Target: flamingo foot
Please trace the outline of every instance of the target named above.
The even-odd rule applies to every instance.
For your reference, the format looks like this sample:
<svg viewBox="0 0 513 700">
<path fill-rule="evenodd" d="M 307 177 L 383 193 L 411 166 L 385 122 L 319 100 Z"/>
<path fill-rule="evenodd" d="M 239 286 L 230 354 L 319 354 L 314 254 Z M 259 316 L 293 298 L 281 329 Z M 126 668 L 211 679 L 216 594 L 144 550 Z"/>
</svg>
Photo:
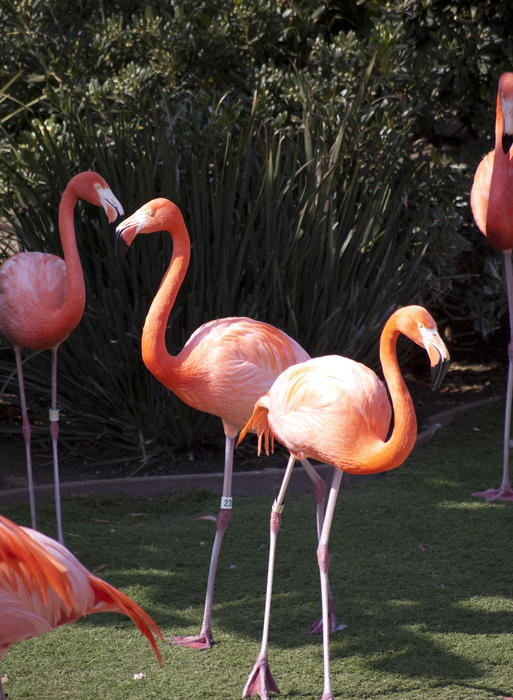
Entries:
<svg viewBox="0 0 513 700">
<path fill-rule="evenodd" d="M 336 617 L 335 609 L 333 601 L 330 595 L 329 606 L 329 634 L 345 629 L 348 626 L 344 623 L 338 623 Z M 309 631 L 309 635 L 322 634 L 323 628 L 323 619 L 321 615 L 311 626 Z"/>
<path fill-rule="evenodd" d="M 202 633 L 198 635 L 188 636 L 175 636 L 170 643 L 177 646 L 184 646 L 199 650 L 203 650 L 211 648 L 211 647 L 214 642 L 211 632 Z"/>
<path fill-rule="evenodd" d="M 513 489 L 508 485 L 503 485 L 498 489 L 488 489 L 484 491 L 472 493 L 472 496 L 481 497 L 488 501 L 500 501 L 513 502 Z"/>
<path fill-rule="evenodd" d="M 280 692 L 277 684 L 269 668 L 267 653 L 260 653 L 249 676 L 243 691 L 242 697 L 247 698 L 257 694 L 263 700 L 269 700 L 269 692 L 272 691 L 278 693 Z"/>
<path fill-rule="evenodd" d="M 329 692 L 324 692 L 321 698 L 321 700 L 334 700 L 334 696 L 332 692 L 331 691 Z"/>
</svg>

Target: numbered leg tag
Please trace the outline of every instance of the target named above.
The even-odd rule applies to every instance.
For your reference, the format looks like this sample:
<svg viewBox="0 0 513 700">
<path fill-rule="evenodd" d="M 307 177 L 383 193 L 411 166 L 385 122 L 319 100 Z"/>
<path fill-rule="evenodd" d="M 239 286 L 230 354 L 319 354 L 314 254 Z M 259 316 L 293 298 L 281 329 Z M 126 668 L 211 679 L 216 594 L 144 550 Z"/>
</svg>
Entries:
<svg viewBox="0 0 513 700">
<path fill-rule="evenodd" d="M 50 422 L 58 422 L 59 420 L 59 409 L 51 409 L 50 407 L 49 412 L 49 418 Z"/>
<path fill-rule="evenodd" d="M 232 507 L 233 499 L 230 497 L 222 496 L 221 501 L 221 509 L 232 509 Z"/>
<path fill-rule="evenodd" d="M 275 500 L 272 507 L 272 511 L 279 515 L 283 512 L 284 508 L 284 504 L 278 504 Z"/>
</svg>

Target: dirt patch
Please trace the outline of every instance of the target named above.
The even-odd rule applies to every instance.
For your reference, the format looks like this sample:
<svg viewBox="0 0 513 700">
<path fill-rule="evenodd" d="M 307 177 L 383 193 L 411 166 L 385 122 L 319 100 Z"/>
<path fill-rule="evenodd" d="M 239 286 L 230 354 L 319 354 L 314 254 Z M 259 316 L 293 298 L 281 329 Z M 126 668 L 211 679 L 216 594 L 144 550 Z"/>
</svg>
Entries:
<svg viewBox="0 0 513 700">
<path fill-rule="evenodd" d="M 421 368 L 414 365 L 404 375 L 414 401 L 420 432 L 428 426 L 433 416 L 450 411 L 458 412 L 480 400 L 505 397 L 507 366 L 498 362 L 480 364 L 452 363 L 441 391 L 431 392 L 429 379 L 424 363 Z M 137 462 L 109 464 L 104 455 L 94 454 L 84 454 L 78 457 L 75 450 L 67 450 L 65 439 L 60 450 L 60 474 L 62 482 L 187 474 L 222 472 L 224 464 L 224 442 L 220 426 L 218 442 L 196 446 L 189 450 L 182 450 L 144 464 Z M 26 471 L 25 450 L 20 428 L 19 436 L 3 437 L 2 444 L 0 474 L 0 490 L 26 488 Z M 256 440 L 252 435 L 237 450 L 235 461 L 236 472 L 283 468 L 286 457 L 285 451 L 278 444 L 275 456 L 257 458 L 256 453 Z M 33 457 L 34 477 L 37 485 L 50 484 L 54 481 L 50 441 L 34 440 L 33 445 Z"/>
</svg>

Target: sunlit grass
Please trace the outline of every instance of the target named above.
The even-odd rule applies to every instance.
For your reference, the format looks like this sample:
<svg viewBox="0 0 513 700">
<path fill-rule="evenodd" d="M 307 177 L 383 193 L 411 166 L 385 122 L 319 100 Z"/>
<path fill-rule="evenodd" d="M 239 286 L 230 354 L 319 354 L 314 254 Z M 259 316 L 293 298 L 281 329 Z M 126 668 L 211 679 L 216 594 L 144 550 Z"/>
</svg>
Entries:
<svg viewBox="0 0 513 700">
<path fill-rule="evenodd" d="M 462 418 L 439 433 L 430 444 L 415 450 L 402 468 L 342 493 L 336 512 L 330 544 L 330 579 L 339 617 L 348 627 L 331 638 L 332 684 L 336 699 L 437 700 L 496 699 L 513 695 L 513 576 L 512 555 L 513 509 L 510 505 L 484 502 L 471 497 L 472 491 L 500 482 L 502 406 L 495 405 Z M 9 700 L 50 697 L 181 700 L 238 698 L 259 650 L 266 579 L 270 496 L 237 498 L 220 559 L 213 615 L 214 647 L 205 653 L 161 644 L 165 665 L 160 669 L 147 643 L 128 620 L 116 615 L 95 615 L 43 637 L 14 645 L 0 664 L 0 674 L 9 674 L 5 687 Z M 133 597 L 156 619 L 166 638 L 199 631 L 213 530 L 212 522 L 194 520 L 199 515 L 216 512 L 219 495 L 203 492 L 165 494 L 158 498 L 129 498 L 65 499 L 64 519 L 67 544 L 86 565 Z M 284 699 L 318 700 L 322 692 L 322 641 L 306 632 L 321 610 L 315 549 L 314 504 L 310 494 L 291 494 L 287 500 L 279 537 L 270 636 L 269 661 Z M 53 503 L 40 501 L 41 529 L 54 535 Z M 29 522 L 26 503 L 5 507 L 2 512 L 19 522 Z M 488 431 L 473 432 L 477 420 Z"/>
</svg>

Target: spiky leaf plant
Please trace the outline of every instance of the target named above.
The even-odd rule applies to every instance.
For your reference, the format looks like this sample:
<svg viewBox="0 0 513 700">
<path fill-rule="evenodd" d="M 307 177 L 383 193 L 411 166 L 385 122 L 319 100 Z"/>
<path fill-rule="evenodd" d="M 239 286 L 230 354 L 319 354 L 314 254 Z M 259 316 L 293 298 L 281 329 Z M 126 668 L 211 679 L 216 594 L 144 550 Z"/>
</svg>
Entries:
<svg viewBox="0 0 513 700">
<path fill-rule="evenodd" d="M 13 227 L 19 247 L 62 254 L 56 222 L 59 199 L 69 177 L 84 168 L 96 169 L 106 178 L 128 213 L 155 196 L 167 196 L 180 206 L 191 236 L 192 254 L 189 271 L 170 318 L 167 338 L 169 351 L 176 354 L 192 331 L 205 320 L 228 315 L 248 315 L 271 322 L 295 336 L 312 355 L 336 352 L 374 363 L 377 339 L 385 319 L 396 305 L 418 299 L 420 282 L 417 270 L 424 250 L 421 207 L 412 216 L 411 184 L 424 165 L 395 155 L 401 151 L 401 135 L 383 134 L 367 113 L 364 100 L 356 100 L 333 137 L 315 117 L 306 100 L 301 128 L 270 131 L 255 102 L 250 116 L 241 122 L 219 101 L 206 121 L 181 107 L 160 130 L 119 122 L 108 136 L 78 118 L 63 129 L 37 123 L 31 148 L 10 150 L 3 157 L 3 192 L 1 216 Z M 121 266 L 115 257 L 112 232 L 100 211 L 81 203 L 75 211 L 77 239 L 87 285 L 87 308 L 81 323 L 60 348 L 59 396 L 65 428 L 62 433 L 83 449 L 100 448 L 102 457 L 145 460 L 221 432 L 214 419 L 191 410 L 158 384 L 141 364 L 139 342 L 145 315 L 173 251 L 169 233 L 140 237 Z M 38 353 L 26 363 L 27 387 L 36 430 L 45 431 L 49 372 L 47 353 Z M 11 380 L 4 383 L 4 401 L 17 403 L 12 351 L 1 349 L 1 369 Z M 386 149 L 378 140 L 387 139 Z"/>
</svg>

